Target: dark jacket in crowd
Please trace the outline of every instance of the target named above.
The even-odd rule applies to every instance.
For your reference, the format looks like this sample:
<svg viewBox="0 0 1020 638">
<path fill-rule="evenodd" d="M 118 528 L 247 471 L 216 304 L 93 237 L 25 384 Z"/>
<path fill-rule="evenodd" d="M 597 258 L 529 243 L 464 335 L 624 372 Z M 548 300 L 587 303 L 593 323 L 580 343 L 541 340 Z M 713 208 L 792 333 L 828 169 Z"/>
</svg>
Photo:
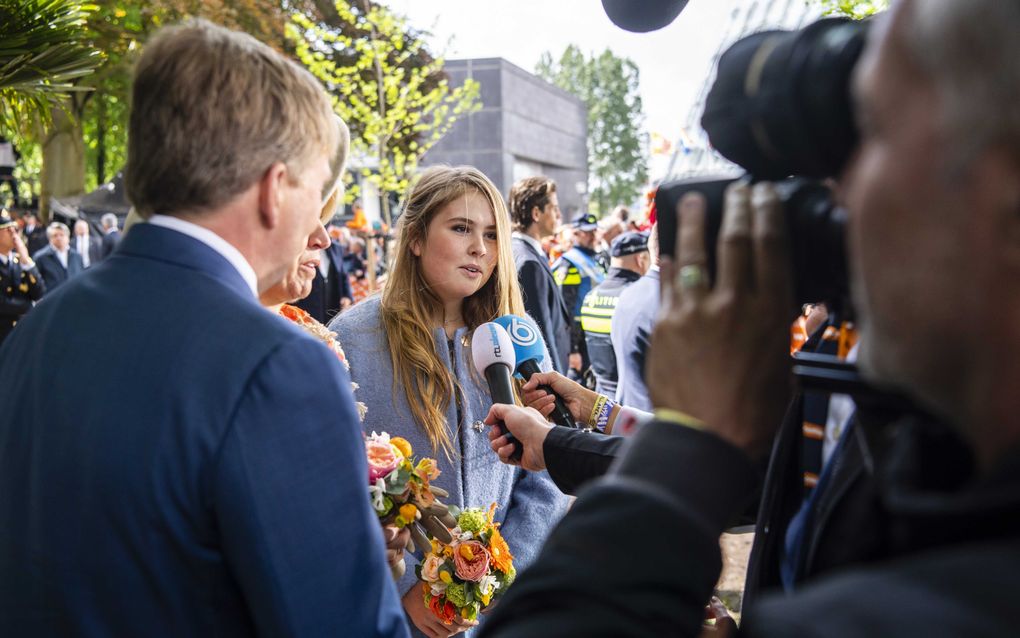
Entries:
<svg viewBox="0 0 1020 638">
<path fill-rule="evenodd" d="M 121 231 L 115 229 L 110 232 L 103 235 L 101 246 L 102 258 L 106 258 L 113 252 L 121 237 Z"/>
<path fill-rule="evenodd" d="M 33 302 L 41 299 L 45 292 L 45 284 L 37 266 L 27 269 L 20 263 L 17 256 L 11 256 L 7 263 L 0 262 L 0 344 L 13 329 L 15 325 L 32 307 Z"/>
<path fill-rule="evenodd" d="M 304 299 L 297 301 L 294 305 L 305 310 L 315 319 L 325 325 L 340 312 L 342 298 L 353 300 L 353 292 L 344 265 L 343 247 L 334 240 L 324 252 L 328 265 L 327 277 L 323 277 L 321 271 L 317 269 L 310 294 Z"/>
<path fill-rule="evenodd" d="M 84 270 L 82 259 L 74 248 L 68 248 L 67 268 L 62 265 L 54 249 L 49 245 L 33 255 L 33 259 L 36 263 L 43 278 L 48 292 L 52 293 L 57 287 Z"/>
<path fill-rule="evenodd" d="M 104 258 L 103 247 L 103 238 L 96 235 L 89 234 L 88 249 L 89 267 L 93 266 L 99 263 Z M 82 256 L 81 252 L 78 248 L 78 235 L 71 234 L 70 243 L 71 248 Z"/>
<path fill-rule="evenodd" d="M 552 360 L 553 368 L 562 374 L 567 373 L 570 350 L 570 336 L 571 316 L 558 287 L 555 282 L 546 256 L 522 239 L 515 236 L 512 240 L 513 254 L 526 312 L 537 322 Z"/>
<path fill-rule="evenodd" d="M 45 227 L 41 225 L 35 225 L 30 231 L 26 230 L 24 233 L 26 248 L 31 256 L 48 245 L 48 240 Z"/>
<path fill-rule="evenodd" d="M 485 637 L 578 636 L 699 636 L 705 609 L 722 566 L 718 537 L 753 492 L 759 475 L 744 453 L 714 435 L 671 423 L 653 422 L 640 429 L 609 475 L 586 488 L 549 539 L 535 564 L 518 578 L 481 632 Z M 987 476 L 946 482 L 937 463 L 930 467 L 926 440 L 910 422 L 896 425 L 893 443 L 882 459 L 879 489 L 885 516 L 880 523 L 893 559 L 844 569 L 790 594 L 762 598 L 743 610 L 741 636 L 994 636 L 1014 634 L 1020 618 L 1015 598 L 1020 582 L 1020 450 L 1014 450 Z"/>
</svg>

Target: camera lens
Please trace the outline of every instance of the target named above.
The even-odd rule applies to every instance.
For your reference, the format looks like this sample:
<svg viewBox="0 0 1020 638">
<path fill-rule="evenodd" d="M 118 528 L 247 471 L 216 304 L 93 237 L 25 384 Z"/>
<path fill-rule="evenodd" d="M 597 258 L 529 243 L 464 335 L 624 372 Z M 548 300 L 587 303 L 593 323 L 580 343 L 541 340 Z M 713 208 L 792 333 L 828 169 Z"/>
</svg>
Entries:
<svg viewBox="0 0 1020 638">
<path fill-rule="evenodd" d="M 859 139 L 852 111 L 850 78 L 864 45 L 867 23 L 838 18 L 819 20 L 799 31 L 767 31 L 739 40 L 721 56 L 716 80 L 707 96 L 702 124 L 714 148 L 758 179 L 776 180 L 795 175 L 819 178 L 838 176 L 846 164 Z"/>
<path fill-rule="evenodd" d="M 783 204 L 788 236 L 796 306 L 823 301 L 833 310 L 849 312 L 849 289 L 845 242 L 845 212 L 834 205 L 830 189 L 823 182 L 801 178 L 794 178 L 775 183 L 778 196 Z M 706 199 L 705 241 L 710 279 L 715 280 L 717 246 L 723 215 L 725 190 L 735 179 L 711 179 L 707 180 L 685 180 L 661 185 L 656 194 L 660 254 L 675 258 L 675 237 L 679 221 L 676 217 L 677 204 L 687 192 L 700 192 Z"/>
</svg>

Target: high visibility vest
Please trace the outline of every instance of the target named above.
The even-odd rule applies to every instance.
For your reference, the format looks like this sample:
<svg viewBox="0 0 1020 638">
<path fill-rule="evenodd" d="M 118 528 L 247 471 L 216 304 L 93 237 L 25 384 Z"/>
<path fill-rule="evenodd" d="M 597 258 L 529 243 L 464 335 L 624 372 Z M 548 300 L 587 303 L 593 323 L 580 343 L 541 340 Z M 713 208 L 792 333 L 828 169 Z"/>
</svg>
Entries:
<svg viewBox="0 0 1020 638">
<path fill-rule="evenodd" d="M 620 269 L 611 269 L 609 276 L 585 296 L 580 311 L 580 320 L 587 348 L 591 369 L 595 376 L 597 392 L 614 396 L 618 379 L 617 364 L 611 338 L 611 323 L 622 291 L 640 277 L 637 273 Z"/>
<path fill-rule="evenodd" d="M 552 267 L 556 283 L 563 289 L 571 287 L 577 287 L 576 300 L 570 310 L 575 319 L 579 317 L 584 298 L 590 290 L 601 283 L 605 278 L 605 273 L 593 257 L 574 246 L 561 256 Z M 569 298 L 574 295 L 564 295 Z"/>
</svg>

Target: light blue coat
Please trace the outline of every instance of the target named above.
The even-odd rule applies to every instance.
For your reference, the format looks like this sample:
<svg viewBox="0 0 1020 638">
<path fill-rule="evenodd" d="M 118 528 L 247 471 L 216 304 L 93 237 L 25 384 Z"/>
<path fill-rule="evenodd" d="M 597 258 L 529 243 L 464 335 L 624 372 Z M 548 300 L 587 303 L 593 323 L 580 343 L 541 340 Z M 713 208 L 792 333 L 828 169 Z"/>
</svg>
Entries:
<svg viewBox="0 0 1020 638">
<path fill-rule="evenodd" d="M 466 327 L 457 330 L 452 346 L 441 329 L 435 331 L 438 356 L 453 370 L 463 392 L 462 417 L 458 426 L 457 402 L 452 401 L 446 415 L 456 453 L 452 463 L 442 451 L 433 451 L 425 432 L 413 419 L 402 386 L 395 385 L 387 341 L 381 320 L 381 299 L 377 296 L 365 300 L 336 317 L 328 326 L 337 333 L 349 363 L 352 380 L 360 386 L 354 396 L 369 408 L 363 424 L 366 432 L 385 432 L 408 439 L 416 456 L 430 456 L 437 460 L 442 475 L 433 483 L 451 493 L 445 502 L 460 507 L 487 507 L 494 501 L 498 506 L 495 518 L 503 523 L 501 529 L 515 558 L 518 572 L 535 558 L 547 534 L 565 511 L 568 500 L 555 486 L 546 472 L 534 473 L 501 463 L 490 447 L 487 426 L 476 428 L 487 414 L 492 402 L 485 379 L 473 370 L 470 351 L 470 332 Z M 397 585 L 401 596 L 415 584 L 414 567 L 418 559 L 407 557 L 407 573 Z M 451 366 L 451 347 L 454 362 Z"/>
</svg>

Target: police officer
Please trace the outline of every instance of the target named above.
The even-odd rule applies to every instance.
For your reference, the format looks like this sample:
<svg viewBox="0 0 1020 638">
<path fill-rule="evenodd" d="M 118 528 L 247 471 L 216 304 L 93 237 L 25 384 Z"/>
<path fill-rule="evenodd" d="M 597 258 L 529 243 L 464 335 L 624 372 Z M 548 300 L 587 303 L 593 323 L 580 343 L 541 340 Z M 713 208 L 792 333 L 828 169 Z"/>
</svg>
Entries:
<svg viewBox="0 0 1020 638">
<path fill-rule="evenodd" d="M 610 333 L 611 320 L 616 309 L 620 293 L 628 286 L 646 273 L 651 264 L 647 233 L 633 231 L 618 235 L 611 244 L 611 267 L 604 281 L 593 289 L 585 296 L 581 310 L 581 325 L 584 333 L 592 371 L 595 377 L 597 392 L 611 397 L 615 395 L 618 377 L 617 365 Z"/>
<path fill-rule="evenodd" d="M 40 300 L 45 291 L 45 285 L 39 272 L 31 258 L 14 221 L 6 210 L 1 210 L 0 215 L 0 344 L 5 339 L 19 319 L 32 307 L 32 302 Z"/>
<path fill-rule="evenodd" d="M 571 313 L 572 321 L 569 367 L 576 379 L 582 378 L 590 365 L 580 316 L 583 301 L 588 292 L 604 280 L 606 272 L 598 262 L 596 248 L 596 231 L 598 227 L 597 218 L 591 214 L 587 214 L 573 222 L 573 246 L 558 259 L 552 267 L 554 278 L 561 291 L 564 302 Z"/>
</svg>

